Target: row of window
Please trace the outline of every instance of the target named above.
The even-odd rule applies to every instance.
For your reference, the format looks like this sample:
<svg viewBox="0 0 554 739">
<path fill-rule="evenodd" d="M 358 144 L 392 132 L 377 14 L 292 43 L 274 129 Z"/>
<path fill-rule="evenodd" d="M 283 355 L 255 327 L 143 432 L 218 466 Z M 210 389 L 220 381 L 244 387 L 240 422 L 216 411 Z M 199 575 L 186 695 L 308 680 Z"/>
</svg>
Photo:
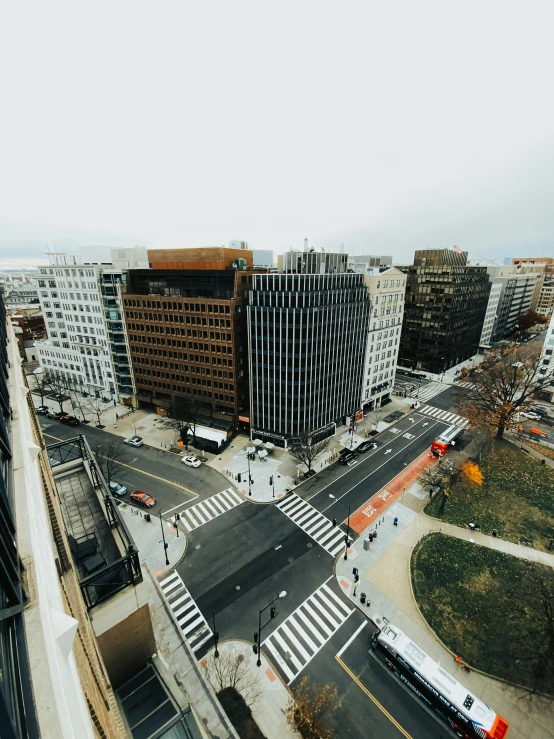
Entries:
<svg viewBox="0 0 554 739">
<path fill-rule="evenodd" d="M 206 390 L 199 387 L 191 387 L 186 390 L 192 395 L 209 399 L 215 399 L 225 403 L 234 404 L 234 396 Z M 175 384 L 171 384 L 161 380 L 146 378 L 147 379 L 137 380 L 137 385 L 141 387 L 158 388 L 169 392 L 173 391 L 178 393 L 183 392 L 183 387 Z"/>
<path fill-rule="evenodd" d="M 147 300 L 132 299 L 123 297 L 124 306 L 150 308 L 148 309 L 169 310 L 184 312 L 192 312 L 222 314 L 230 314 L 230 307 L 228 304 L 224 305 L 199 303 L 180 303 L 169 301 Z M 135 318 L 142 318 L 142 314 L 137 314 Z"/>
</svg>

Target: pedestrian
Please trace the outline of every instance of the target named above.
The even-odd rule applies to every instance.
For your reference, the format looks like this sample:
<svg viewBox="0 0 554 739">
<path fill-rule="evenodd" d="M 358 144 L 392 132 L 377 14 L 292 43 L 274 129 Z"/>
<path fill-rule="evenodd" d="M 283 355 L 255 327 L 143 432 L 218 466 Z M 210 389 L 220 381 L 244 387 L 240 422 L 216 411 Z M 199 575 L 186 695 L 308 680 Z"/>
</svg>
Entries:
<svg viewBox="0 0 554 739">
<path fill-rule="evenodd" d="M 119 420 L 119 417 L 117 413 L 116 414 L 116 420 Z"/>
<path fill-rule="evenodd" d="M 395 526 L 399 525 L 398 524 L 398 517 L 394 517 L 393 524 Z"/>
</svg>

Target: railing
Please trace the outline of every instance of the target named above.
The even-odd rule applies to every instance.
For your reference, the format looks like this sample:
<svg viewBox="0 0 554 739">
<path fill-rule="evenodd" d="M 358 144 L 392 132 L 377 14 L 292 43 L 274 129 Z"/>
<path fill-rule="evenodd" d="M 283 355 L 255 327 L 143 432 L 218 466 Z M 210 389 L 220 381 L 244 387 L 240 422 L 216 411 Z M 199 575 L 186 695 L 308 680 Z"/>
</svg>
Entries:
<svg viewBox="0 0 554 739">
<path fill-rule="evenodd" d="M 99 489 L 103 500 L 105 518 L 111 530 L 117 532 L 125 554 L 114 562 L 108 563 L 92 574 L 80 579 L 80 585 L 88 610 L 105 601 L 128 586 L 137 584 L 143 580 L 137 548 L 111 494 L 86 438 L 81 435 L 73 439 L 50 445 L 46 448 L 52 470 L 59 466 L 79 459 L 88 462 L 94 488 Z"/>
</svg>

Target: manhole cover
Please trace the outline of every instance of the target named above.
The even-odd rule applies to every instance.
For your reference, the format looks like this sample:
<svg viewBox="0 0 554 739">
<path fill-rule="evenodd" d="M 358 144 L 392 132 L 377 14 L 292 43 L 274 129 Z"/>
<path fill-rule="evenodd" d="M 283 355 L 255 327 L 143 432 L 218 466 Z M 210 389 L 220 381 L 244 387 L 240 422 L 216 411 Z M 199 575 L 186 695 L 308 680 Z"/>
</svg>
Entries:
<svg viewBox="0 0 554 739">
<path fill-rule="evenodd" d="M 238 592 L 241 588 L 241 587 L 240 585 L 236 585 L 236 589 Z"/>
<path fill-rule="evenodd" d="M 291 563 L 295 560 L 294 559 L 293 557 L 289 557 L 288 560 L 289 563 Z"/>
<path fill-rule="evenodd" d="M 308 542 L 307 546 L 308 548 L 312 548 L 313 547 L 313 543 L 312 542 Z"/>
<path fill-rule="evenodd" d="M 195 547 L 196 550 L 199 550 L 201 547 L 200 543 L 199 545 L 198 543 Z"/>
</svg>

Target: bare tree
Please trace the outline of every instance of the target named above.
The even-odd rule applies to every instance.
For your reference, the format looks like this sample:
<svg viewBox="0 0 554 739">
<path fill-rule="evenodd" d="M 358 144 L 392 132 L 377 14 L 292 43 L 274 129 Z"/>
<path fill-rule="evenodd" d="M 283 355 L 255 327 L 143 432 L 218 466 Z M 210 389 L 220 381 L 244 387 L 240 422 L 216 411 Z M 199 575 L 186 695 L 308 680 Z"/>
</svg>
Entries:
<svg viewBox="0 0 554 739">
<path fill-rule="evenodd" d="M 167 419 L 172 428 L 176 430 L 181 441 L 188 445 L 188 432 L 191 427 L 188 400 L 180 396 L 174 396 L 172 401 L 167 410 Z"/>
<path fill-rule="evenodd" d="M 112 440 L 106 441 L 97 446 L 96 454 L 98 462 L 101 468 L 107 482 L 113 481 L 121 469 L 121 459 L 125 450 L 122 439 L 117 438 Z"/>
<path fill-rule="evenodd" d="M 60 409 L 60 413 L 64 413 L 64 404 L 69 398 L 68 392 L 69 392 L 67 380 L 65 376 L 57 372 L 49 371 L 47 373 L 47 381 L 48 387 L 55 400 L 58 404 Z"/>
<path fill-rule="evenodd" d="M 75 390 L 71 390 L 69 394 L 71 399 L 72 407 L 80 412 L 82 422 L 87 423 L 86 413 L 89 411 L 88 404 L 88 400 L 84 398 L 81 393 Z"/>
<path fill-rule="evenodd" d="M 550 370 L 542 374 L 539 354 L 522 347 L 509 347 L 506 349 L 490 353 L 486 360 L 479 366 L 479 370 L 471 373 L 472 387 L 457 391 L 456 402 L 458 412 L 468 418 L 471 427 L 485 429 L 489 426 L 496 428 L 496 438 L 503 438 L 504 430 L 512 425 L 515 414 L 524 410 L 537 392 L 543 387 L 550 383 L 552 379 Z"/>
<path fill-rule="evenodd" d="M 31 373 L 33 387 L 31 388 L 32 392 L 35 392 L 39 394 L 41 399 L 41 405 L 44 406 L 45 402 L 45 397 L 51 392 L 51 388 L 46 374 L 42 372 Z"/>
<path fill-rule="evenodd" d="M 312 464 L 314 460 L 327 446 L 328 440 L 312 443 L 311 438 L 307 437 L 302 437 L 299 444 L 289 450 L 290 454 L 293 458 L 307 467 L 307 472 L 310 473 L 312 469 Z"/>
<path fill-rule="evenodd" d="M 252 706 L 263 690 L 258 673 L 249 668 L 245 655 L 236 648 L 228 649 L 221 645 L 218 658 L 210 656 L 203 666 L 203 670 L 216 695 L 227 688 L 235 689 L 243 698 L 247 705 Z"/>
<path fill-rule="evenodd" d="M 424 487 L 429 486 L 431 498 L 435 492 L 440 492 L 442 496 L 440 508 L 438 514 L 442 515 L 447 501 L 460 478 L 460 469 L 450 460 L 440 460 L 438 464 L 434 465 L 423 470 L 420 476 L 420 481 Z"/>
<path fill-rule="evenodd" d="M 286 717 L 288 725 L 294 730 L 298 731 L 304 739 L 332 739 L 336 736 L 334 730 L 324 726 L 323 719 L 340 706 L 337 686 L 333 683 L 325 684 L 322 688 L 309 682 L 309 678 L 305 675 L 293 689 L 287 708 L 282 711 Z"/>
<path fill-rule="evenodd" d="M 95 415 L 97 419 L 97 428 L 104 428 L 101 422 L 101 414 L 104 409 L 105 402 L 102 398 L 96 397 L 90 397 L 86 402 L 86 406 L 89 412 Z"/>
<path fill-rule="evenodd" d="M 478 428 L 474 428 L 471 432 L 470 437 L 477 451 L 478 461 L 482 463 L 482 458 L 490 449 L 492 445 L 492 438 L 485 430 Z"/>
</svg>

